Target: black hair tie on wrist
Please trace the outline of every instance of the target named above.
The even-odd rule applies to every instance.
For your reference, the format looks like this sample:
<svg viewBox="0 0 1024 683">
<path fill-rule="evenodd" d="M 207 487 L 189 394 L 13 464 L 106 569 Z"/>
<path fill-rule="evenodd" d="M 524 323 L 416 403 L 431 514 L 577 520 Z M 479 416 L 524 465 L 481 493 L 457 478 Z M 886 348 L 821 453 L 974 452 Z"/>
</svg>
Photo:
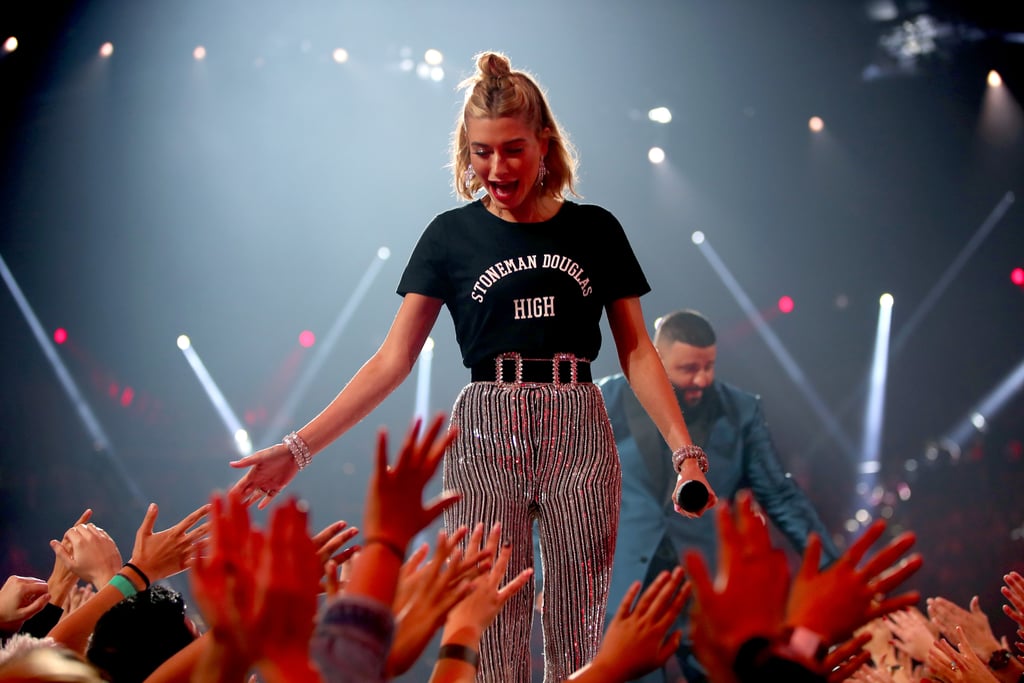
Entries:
<svg viewBox="0 0 1024 683">
<path fill-rule="evenodd" d="M 151 584 L 150 580 L 144 572 L 131 562 L 126 562 L 124 566 L 134 571 L 143 581 L 145 585 L 145 589 L 149 588 Z"/>
<path fill-rule="evenodd" d="M 454 644 L 442 645 L 438 653 L 438 659 L 442 659 L 449 658 L 463 661 L 476 668 L 478 668 L 480 656 L 478 652 L 472 648 L 464 645 Z"/>
</svg>

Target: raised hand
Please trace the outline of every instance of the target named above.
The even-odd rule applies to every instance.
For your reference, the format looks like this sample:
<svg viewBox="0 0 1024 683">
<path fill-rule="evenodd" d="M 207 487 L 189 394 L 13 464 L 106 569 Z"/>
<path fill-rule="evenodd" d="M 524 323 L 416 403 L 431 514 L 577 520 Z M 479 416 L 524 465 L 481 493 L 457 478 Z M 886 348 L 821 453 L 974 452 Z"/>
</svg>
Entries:
<svg viewBox="0 0 1024 683">
<path fill-rule="evenodd" d="M 10 633 L 17 632 L 26 621 L 44 608 L 50 599 L 47 583 L 38 578 L 15 576 L 8 577 L 0 591 L 0 631 Z"/>
<path fill-rule="evenodd" d="M 462 527 L 450 537 L 444 530 L 439 532 L 433 559 L 424 565 L 425 552 L 421 549 L 414 553 L 401 568 L 392 609 L 396 617 L 395 633 L 386 666 L 387 676 L 397 676 L 408 670 L 419 657 L 446 617 L 450 609 L 472 589 L 471 579 L 484 570 L 474 567 L 475 573 L 469 576 L 462 567 L 463 554 L 458 545 L 468 531 Z"/>
<path fill-rule="evenodd" d="M 896 637 L 893 644 L 896 649 L 907 654 L 914 659 L 924 662 L 935 638 L 939 636 L 938 629 L 915 607 L 911 607 L 893 612 L 886 616 L 890 629 Z"/>
<path fill-rule="evenodd" d="M 155 503 L 151 503 L 137 532 L 130 562 L 140 568 L 152 582 L 174 575 L 185 569 L 190 560 L 202 546 L 208 529 L 208 523 L 200 523 L 210 509 L 210 504 L 203 505 L 170 528 L 160 532 L 153 532 L 159 509 Z"/>
<path fill-rule="evenodd" d="M 872 640 L 872 634 L 866 632 L 860 634 L 830 650 L 823 662 L 823 668 L 829 672 L 827 679 L 829 683 L 840 683 L 847 680 L 860 681 L 864 679 L 858 677 L 862 670 L 871 668 L 866 666 L 871 660 L 871 653 L 864 648 Z"/>
<path fill-rule="evenodd" d="M 77 586 L 73 588 L 62 606 L 64 611 L 61 619 L 72 613 L 84 604 L 96 594 L 96 590 L 93 585 L 86 585 L 84 586 Z"/>
<path fill-rule="evenodd" d="M 269 531 L 265 533 L 252 525 L 240 495 L 232 493 L 226 497 L 217 495 L 212 498 L 211 533 L 208 552 L 192 561 L 191 583 L 195 597 L 211 628 L 210 632 L 226 660 L 240 662 L 239 670 L 256 663 L 270 680 L 315 680 L 306 655 L 313 627 L 319 579 L 323 568 L 316 547 L 307 530 L 307 515 L 303 507 L 292 499 L 277 507 L 272 513 Z"/>
<path fill-rule="evenodd" d="M 981 609 L 978 596 L 973 596 L 969 604 L 969 612 L 951 601 L 941 597 L 930 598 L 926 601 L 928 614 L 932 621 L 947 638 L 952 638 L 955 627 L 960 626 L 968 644 L 986 661 L 992 653 L 1001 648 L 1001 645 L 991 629 L 988 618 Z"/>
<path fill-rule="evenodd" d="M 716 577 L 713 582 L 704 560 L 698 553 L 691 551 L 685 555 L 685 566 L 693 587 L 695 603 L 692 613 L 694 647 L 700 661 L 708 667 L 713 679 L 717 670 L 718 677 L 727 681 L 732 674 L 733 661 L 741 645 L 752 637 L 774 638 L 782 631 L 789 584 L 789 571 L 784 552 L 772 547 L 768 530 L 753 508 L 752 496 L 749 491 L 741 491 L 736 498 L 735 518 L 729 503 L 721 502 L 716 510 L 720 543 L 720 558 Z"/>
<path fill-rule="evenodd" d="M 926 658 L 925 667 L 930 674 L 950 683 L 999 683 L 999 679 L 988 669 L 987 665 L 970 646 L 961 627 L 956 626 L 953 632 L 948 634 L 955 646 L 943 638 L 935 640 Z"/>
<path fill-rule="evenodd" d="M 314 536 L 312 540 L 317 550 L 317 555 L 323 565 L 332 558 L 339 567 L 352 557 L 359 549 L 359 545 L 349 546 L 336 555 L 334 553 L 358 535 L 359 531 L 358 527 L 351 527 L 343 520 L 338 520 L 325 528 Z"/>
<path fill-rule="evenodd" d="M 919 600 L 919 593 L 912 591 L 889 598 L 883 598 L 920 568 L 922 561 L 920 555 L 914 554 L 901 561 L 900 557 L 913 546 L 917 538 L 910 532 L 901 534 L 858 567 L 870 548 L 884 533 L 886 524 L 880 519 L 865 531 L 836 562 L 824 571 L 819 570 L 821 542 L 815 533 L 810 535 L 800 570 L 793 583 L 787 607 L 786 624 L 793 626 L 802 626 L 818 634 L 828 643 L 836 643 L 846 639 L 855 629 L 873 619 L 898 609 L 911 606 Z"/>
<path fill-rule="evenodd" d="M 49 587 L 51 598 L 50 602 L 57 606 L 63 605 L 79 578 L 55 551 L 54 566 L 47 582 Z M 87 523 L 92 518 L 92 509 L 86 509 L 71 528 Z M 60 543 L 67 551 L 71 552 L 71 545 L 65 532 Z M 50 540 L 51 547 L 59 541 Z"/>
<path fill-rule="evenodd" d="M 230 489 L 230 493 L 238 495 L 248 504 L 259 501 L 258 508 L 263 509 L 287 486 L 299 471 L 298 467 L 288 447 L 282 442 L 230 463 L 231 468 L 250 468 L 240 480 Z"/>
<path fill-rule="evenodd" d="M 451 429 L 444 436 L 439 435 L 445 420 L 442 415 L 432 421 L 423 438 L 419 439 L 421 421 L 417 420 L 405 438 L 394 467 L 388 465 L 388 442 L 386 430 L 379 433 L 375 471 L 371 478 L 363 522 L 363 530 L 366 544 L 380 538 L 404 550 L 412 538 L 435 519 L 446 509 L 457 502 L 461 496 L 454 493 L 444 493 L 425 505 L 421 502 L 424 489 L 436 471 L 446 449 L 455 438 L 455 429 Z"/>
<path fill-rule="evenodd" d="M 78 577 L 97 588 L 102 588 L 123 566 L 122 556 L 116 544 L 106 531 L 92 523 L 81 523 L 67 530 L 62 543 L 51 539 L 50 545 L 58 559 Z"/>
</svg>

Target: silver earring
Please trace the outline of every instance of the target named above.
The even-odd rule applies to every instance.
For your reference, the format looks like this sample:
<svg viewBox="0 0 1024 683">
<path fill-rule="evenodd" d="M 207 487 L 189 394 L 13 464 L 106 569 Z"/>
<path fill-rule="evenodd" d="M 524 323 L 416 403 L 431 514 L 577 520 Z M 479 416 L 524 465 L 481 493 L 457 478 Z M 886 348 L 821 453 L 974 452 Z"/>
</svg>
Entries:
<svg viewBox="0 0 1024 683">
<path fill-rule="evenodd" d="M 475 172 L 472 166 L 468 166 L 464 172 L 463 176 L 464 184 L 467 190 L 471 190 L 472 182 L 476 176 Z"/>
<path fill-rule="evenodd" d="M 543 186 L 545 178 L 548 172 L 543 157 L 540 160 L 537 179 L 536 184 L 539 186 Z"/>
</svg>

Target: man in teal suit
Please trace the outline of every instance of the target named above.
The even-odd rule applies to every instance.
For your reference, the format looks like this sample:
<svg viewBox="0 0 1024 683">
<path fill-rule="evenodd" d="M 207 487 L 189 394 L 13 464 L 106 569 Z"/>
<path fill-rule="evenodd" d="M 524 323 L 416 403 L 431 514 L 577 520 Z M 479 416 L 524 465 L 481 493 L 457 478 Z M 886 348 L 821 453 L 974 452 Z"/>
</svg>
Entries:
<svg viewBox="0 0 1024 683">
<path fill-rule="evenodd" d="M 823 566 L 840 555 L 814 508 L 779 460 L 757 396 L 715 379 L 716 339 L 713 328 L 702 315 L 689 309 L 664 316 L 657 327 L 654 342 L 677 396 L 694 443 L 702 447 L 709 459 L 708 481 L 721 500 L 732 500 L 740 489 L 748 488 L 765 514 L 801 554 L 811 530 L 819 534 L 823 542 Z M 680 563 L 681 553 L 692 549 L 703 553 L 713 573 L 717 560 L 715 516 L 710 514 L 691 520 L 674 511 L 671 496 L 676 479 L 667 446 L 631 391 L 622 374 L 599 379 L 617 444 L 623 472 L 622 503 L 608 606 L 609 622 L 629 585 L 639 579 L 647 586 L 660 571 Z M 690 683 L 706 680 L 685 639 L 678 655 L 679 666 Z M 641 680 L 651 683 L 667 681 L 665 672 L 656 672 Z"/>
</svg>

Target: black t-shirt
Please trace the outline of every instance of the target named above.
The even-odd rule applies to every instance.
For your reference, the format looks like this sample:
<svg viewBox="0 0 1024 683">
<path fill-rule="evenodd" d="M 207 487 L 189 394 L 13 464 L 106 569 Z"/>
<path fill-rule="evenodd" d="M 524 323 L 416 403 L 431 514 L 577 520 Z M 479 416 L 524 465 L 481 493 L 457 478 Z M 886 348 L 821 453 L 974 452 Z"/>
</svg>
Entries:
<svg viewBox="0 0 1024 683">
<path fill-rule="evenodd" d="M 541 223 L 510 223 L 492 214 L 479 200 L 436 216 L 424 231 L 406 267 L 397 290 L 399 294 L 416 293 L 443 300 L 451 313 L 466 368 L 503 352 L 516 351 L 527 357 L 551 357 L 553 353 L 566 352 L 592 360 L 596 358 L 601 342 L 599 323 L 604 306 L 615 299 L 642 295 L 651 290 L 618 220 L 603 208 L 566 201 L 555 216 Z"/>
</svg>

